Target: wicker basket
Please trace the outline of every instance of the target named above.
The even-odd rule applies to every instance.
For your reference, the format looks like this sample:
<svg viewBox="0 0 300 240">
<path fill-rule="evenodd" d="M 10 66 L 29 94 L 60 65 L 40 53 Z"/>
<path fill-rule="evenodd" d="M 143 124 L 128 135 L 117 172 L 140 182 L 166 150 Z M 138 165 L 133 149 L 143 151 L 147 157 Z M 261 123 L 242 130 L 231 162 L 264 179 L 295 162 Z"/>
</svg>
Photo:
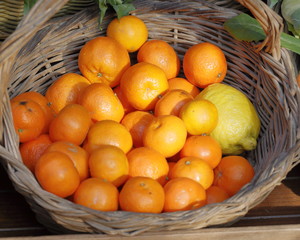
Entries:
<svg viewBox="0 0 300 240">
<path fill-rule="evenodd" d="M 279 47 L 278 34 L 280 34 L 280 18 L 274 12 L 270 12 L 260 0 L 239 1 L 255 15 L 263 24 L 265 30 L 272 33 L 261 46 L 234 40 L 223 28 L 224 21 L 240 13 L 237 9 L 219 7 L 212 1 L 150 1 L 136 0 L 134 3 L 137 9 L 134 13 L 144 20 L 149 29 L 149 38 L 165 40 L 172 44 L 182 59 L 183 54 L 191 45 L 204 41 L 212 42 L 222 48 L 228 61 L 229 70 L 225 82 L 243 91 L 254 104 L 259 114 L 262 124 L 257 148 L 253 151 L 246 153 L 246 157 L 253 163 L 256 171 L 254 179 L 233 197 L 221 203 L 208 205 L 198 210 L 156 214 L 141 214 L 122 211 L 110 212 L 95 211 L 58 197 L 43 190 L 39 185 L 32 173 L 23 165 L 18 148 L 19 142 L 14 130 L 10 111 L 9 98 L 24 91 L 35 90 L 44 93 L 46 88 L 58 77 L 67 72 L 78 72 L 77 62 L 78 52 L 86 41 L 100 35 L 104 35 L 107 24 L 115 15 L 107 15 L 103 23 L 103 30 L 99 30 L 97 8 L 89 8 L 73 15 L 49 20 L 67 1 L 40 0 L 33 10 L 21 22 L 15 32 L 6 39 L 1 46 L 0 63 L 2 125 L 1 123 L 2 139 L 0 150 L 3 164 L 6 168 L 9 176 L 17 191 L 23 195 L 35 213 L 38 220 L 53 233 L 72 233 L 76 232 L 133 235 L 148 231 L 157 231 L 195 229 L 214 226 L 226 226 L 242 217 L 253 207 L 265 199 L 272 190 L 285 178 L 287 174 L 300 160 L 299 126 L 300 122 L 300 93 L 295 81 L 295 71 L 288 51 Z M 264 46 L 273 54 L 267 53 Z"/>
<path fill-rule="evenodd" d="M 1 0 L 0 3 L 0 43 L 6 39 L 15 29 L 22 18 L 24 11 L 24 0 Z M 54 16 L 56 17 L 64 15 L 68 15 L 73 14 L 87 7 L 91 6 L 95 4 L 95 0 L 69 0 L 67 4 L 61 8 L 59 12 Z"/>
</svg>

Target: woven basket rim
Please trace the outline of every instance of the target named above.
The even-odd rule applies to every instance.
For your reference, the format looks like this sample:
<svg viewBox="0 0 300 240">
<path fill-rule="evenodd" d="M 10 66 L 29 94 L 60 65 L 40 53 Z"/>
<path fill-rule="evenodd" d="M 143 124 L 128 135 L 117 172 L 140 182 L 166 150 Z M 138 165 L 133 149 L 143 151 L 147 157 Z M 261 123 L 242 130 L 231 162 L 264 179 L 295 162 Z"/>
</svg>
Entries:
<svg viewBox="0 0 300 240">
<path fill-rule="evenodd" d="M 212 205 L 208 205 L 201 209 L 190 211 L 170 213 L 154 214 L 142 214 L 122 212 L 101 212 L 93 210 L 87 208 L 62 199 L 40 189 L 32 174 L 20 161 L 20 155 L 17 149 L 17 141 L 16 136 L 11 136 L 9 129 L 4 129 L 6 136 L 4 136 L 4 146 L 0 145 L 0 155 L 17 190 L 24 195 L 31 205 L 35 205 L 37 203 L 31 203 L 32 199 L 36 202 L 41 205 L 45 204 L 44 201 L 48 201 L 46 206 L 50 209 L 49 214 L 60 223 L 65 221 L 71 215 L 70 206 L 76 213 L 78 224 L 85 220 L 87 225 L 92 228 L 94 227 L 93 231 L 104 232 L 108 234 L 134 235 L 144 231 L 165 229 L 164 225 L 179 217 L 183 219 L 188 219 L 187 222 L 183 222 L 181 226 L 169 224 L 166 228 L 168 230 L 176 229 L 195 228 L 201 228 L 211 224 L 214 225 L 224 224 L 225 223 L 215 217 L 215 223 L 209 222 L 200 223 L 196 226 L 191 226 L 192 222 L 200 219 L 195 219 L 196 212 L 200 216 L 205 215 L 209 212 L 225 212 L 225 214 L 229 212 L 233 215 L 228 217 L 227 221 L 234 220 L 246 214 L 249 209 L 264 199 L 271 191 L 286 175 L 291 168 L 300 161 L 300 147 L 299 136 L 287 136 L 294 141 L 286 151 L 274 158 L 274 162 L 278 163 L 281 171 L 274 172 L 269 176 L 264 178 L 257 176 L 252 183 L 244 187 L 239 193 L 223 203 Z M 285 50 L 281 48 L 281 57 L 279 62 L 268 53 L 262 52 L 258 54 L 261 61 L 275 66 L 279 68 L 285 66 L 287 69 L 289 65 L 289 53 Z M 137 226 L 128 227 L 124 230 L 121 226 L 126 226 L 125 220 L 121 223 L 114 223 L 115 218 L 124 216 L 129 219 L 134 218 L 144 223 L 146 220 L 151 221 L 147 217 L 154 217 L 155 221 L 151 225 L 144 228 Z M 52 26 L 59 23 L 63 19 L 67 20 L 67 24 L 77 20 L 86 18 L 91 10 L 87 9 L 73 16 L 64 17 L 60 19 L 51 20 L 42 25 L 41 29 Z M 282 95 L 283 101 L 289 101 L 295 105 L 290 107 L 294 110 L 286 109 L 286 115 L 293 115 L 300 112 L 299 105 L 293 98 L 300 99 L 299 89 L 293 89 L 294 93 L 286 97 Z M 167 1 L 161 2 L 154 1 L 156 11 L 150 15 L 158 15 L 167 8 L 171 10 L 180 6 L 188 8 L 187 2 L 178 3 L 177 6 L 172 5 Z M 188 3 L 190 7 L 192 3 L 196 6 L 203 6 L 214 9 L 214 11 L 222 10 L 225 15 L 228 10 L 231 14 L 233 10 L 216 7 L 212 4 L 204 3 L 204 1 L 196 1 Z M 7 125 L 10 119 L 9 110 L 6 106 L 9 99 L 8 92 L 4 96 L 4 120 Z M 0 64 L 0 76 L 4 76 L 5 64 L 9 60 L 3 60 Z M 262 194 L 264 197 L 258 200 L 253 197 L 253 193 L 258 191 L 257 195 Z M 276 82 L 277 80 L 272 82 L 276 87 L 280 88 L 286 83 Z M 250 44 L 245 43 L 245 46 L 254 49 L 249 54 L 257 54 L 254 47 Z M 136 11 L 135 14 L 144 14 L 150 10 L 145 9 Z M 249 203 L 245 205 L 241 202 L 240 198 L 249 198 Z M 41 212 L 33 206 L 33 209 L 38 216 L 46 214 Z M 30 178 L 30 180 L 19 182 L 23 175 Z M 20 51 L 18 56 L 22 56 L 23 52 L 30 46 L 30 42 L 24 49 Z M 294 123 L 297 130 L 299 131 L 299 114 L 298 121 Z M 291 73 L 283 72 L 289 76 L 284 81 L 290 81 Z M 262 189 L 257 190 L 258 184 L 264 184 Z M 262 70 L 271 72 L 273 70 L 261 68 Z M 88 218 L 91 216 L 95 217 L 97 221 Z M 143 1 L 136 1 L 142 5 L 137 5 L 142 7 Z M 286 159 L 286 164 L 282 163 L 282 159 Z M 92 231 L 87 226 L 85 231 Z M 66 214 L 66 218 L 58 218 Z M 56 210 L 58 214 L 50 212 Z M 19 69 L 11 67 L 11 69 L 17 70 Z M 276 165 L 270 165 L 273 169 Z M 238 215 L 234 210 L 238 209 Z M 109 227 L 111 223 L 115 227 Z M 295 120 L 291 117 L 290 121 Z"/>
</svg>

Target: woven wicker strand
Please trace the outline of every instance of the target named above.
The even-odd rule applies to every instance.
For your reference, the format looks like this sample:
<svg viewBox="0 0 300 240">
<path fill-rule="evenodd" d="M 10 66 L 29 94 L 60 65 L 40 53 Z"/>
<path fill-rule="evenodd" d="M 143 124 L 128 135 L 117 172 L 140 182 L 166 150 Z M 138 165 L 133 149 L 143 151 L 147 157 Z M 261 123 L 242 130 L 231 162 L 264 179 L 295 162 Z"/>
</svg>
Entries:
<svg viewBox="0 0 300 240">
<path fill-rule="evenodd" d="M 1 0 L 0 3 L 0 43 L 6 39 L 16 28 L 20 21 L 23 17 L 24 7 L 24 1 L 16 0 Z M 73 14 L 83 9 L 93 5 L 96 3 L 94 0 L 69 0 L 60 10 L 55 16 L 56 17 Z"/>
<path fill-rule="evenodd" d="M 217 45 L 224 51 L 228 64 L 228 72 L 224 83 L 231 85 L 244 92 L 253 103 L 257 110 L 261 121 L 261 130 L 256 149 L 243 155 L 253 164 L 256 173 L 254 179 L 235 195 L 222 203 L 207 205 L 197 210 L 157 214 L 135 213 L 122 211 L 108 212 L 97 211 L 78 205 L 47 192 L 42 189 L 31 172 L 22 163 L 18 147 L 19 143 L 13 127 L 9 99 L 22 92 L 34 90 L 44 93 L 47 87 L 58 77 L 67 72 L 79 72 L 77 62 L 79 50 L 88 40 L 100 35 L 104 35 L 107 24 L 114 18 L 115 14 L 108 14 L 103 21 L 102 30 L 99 30 L 98 19 L 99 13 L 96 7 L 88 8 L 74 15 L 50 19 L 67 1 L 40 0 L 37 7 L 22 21 L 14 33 L 3 42 L 0 51 L 0 64 L 2 124 L 2 141 L 0 147 L 1 160 L 16 190 L 23 195 L 38 219 L 52 233 L 76 233 L 80 232 L 130 236 L 139 234 L 146 231 L 158 231 L 196 229 L 215 226 L 227 226 L 243 217 L 248 211 L 266 198 L 269 194 L 286 176 L 293 167 L 300 162 L 300 137 L 299 132 L 300 118 L 300 93 L 295 81 L 293 66 L 288 50 L 280 48 L 279 60 L 264 50 L 257 51 L 257 47 L 253 44 L 234 40 L 223 28 L 224 21 L 239 14 L 239 9 L 217 5 L 212 1 L 197 0 L 191 1 L 147 1 L 135 0 L 136 11 L 132 13 L 140 17 L 147 24 L 150 39 L 163 39 L 172 44 L 182 60 L 185 51 L 194 44 L 205 41 L 211 42 Z"/>
</svg>

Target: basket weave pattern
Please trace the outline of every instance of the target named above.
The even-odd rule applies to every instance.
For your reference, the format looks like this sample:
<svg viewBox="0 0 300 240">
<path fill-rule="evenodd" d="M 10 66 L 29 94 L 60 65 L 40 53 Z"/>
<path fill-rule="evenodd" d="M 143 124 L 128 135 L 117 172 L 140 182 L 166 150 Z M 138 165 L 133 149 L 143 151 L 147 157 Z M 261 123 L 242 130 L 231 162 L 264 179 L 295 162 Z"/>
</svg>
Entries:
<svg viewBox="0 0 300 240">
<path fill-rule="evenodd" d="M 243 216 L 253 207 L 265 199 L 274 188 L 300 160 L 299 126 L 300 122 L 300 93 L 295 81 L 295 75 L 288 51 L 279 48 L 274 40 L 271 46 L 271 54 L 261 50 L 256 45 L 234 40 L 223 28 L 224 21 L 240 13 L 238 9 L 219 7 L 211 1 L 146 1 L 138 0 L 134 2 L 137 9 L 134 13 L 145 22 L 149 30 L 149 39 L 162 39 L 173 45 L 181 59 L 188 48 L 194 44 L 204 41 L 211 42 L 219 46 L 225 53 L 228 63 L 228 72 L 224 82 L 242 90 L 254 104 L 260 117 L 262 126 L 257 148 L 253 151 L 246 153 L 245 157 L 254 165 L 256 173 L 253 181 L 231 198 L 221 203 L 209 205 L 196 210 L 161 214 L 140 214 L 121 211 L 111 212 L 102 212 L 89 209 L 53 195 L 41 189 L 32 173 L 23 165 L 18 148 L 18 139 L 14 131 L 8 99 L 24 91 L 34 90 L 44 93 L 47 87 L 58 77 L 67 72 L 78 72 L 77 59 L 79 51 L 86 41 L 100 35 L 104 35 L 106 26 L 115 15 L 105 16 L 101 32 L 98 25 L 98 8 L 89 8 L 74 15 L 61 18 L 36 20 L 38 24 L 35 30 L 26 23 L 32 17 L 33 11 L 20 25 L 17 32 L 5 41 L 3 45 L 10 44 L 15 48 L 1 48 L 0 69 L 2 107 L 2 143 L 0 147 L 0 156 L 15 187 L 27 200 L 39 221 L 51 231 L 57 233 L 84 232 L 129 235 L 133 235 L 146 231 L 176 230 L 185 229 L 199 229 L 204 227 L 229 224 Z M 44 0 L 45 9 L 51 5 L 56 11 L 67 1 L 60 1 L 55 6 L 54 1 Z M 256 1 L 239 1 L 247 7 L 247 3 Z M 22 37 L 30 41 L 21 44 Z M 54 14 L 55 10 L 51 13 L 47 14 L 48 18 Z"/>
</svg>

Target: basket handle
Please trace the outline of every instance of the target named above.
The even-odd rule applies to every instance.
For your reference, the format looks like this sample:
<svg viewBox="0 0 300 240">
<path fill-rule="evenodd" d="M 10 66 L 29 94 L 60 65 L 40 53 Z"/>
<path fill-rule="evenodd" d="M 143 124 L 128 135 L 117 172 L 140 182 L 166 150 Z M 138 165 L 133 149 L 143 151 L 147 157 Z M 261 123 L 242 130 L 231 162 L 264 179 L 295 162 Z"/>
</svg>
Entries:
<svg viewBox="0 0 300 240">
<path fill-rule="evenodd" d="M 284 26 L 282 17 L 280 16 L 267 5 L 267 4 L 260 0 L 236 0 L 242 5 L 251 11 L 251 12 L 261 25 L 263 29 L 266 34 L 266 37 L 264 41 L 260 43 L 255 46 L 257 51 L 261 51 L 265 47 L 265 51 L 272 54 L 273 57 L 277 60 L 279 60 L 281 56 L 280 45 L 280 37 Z"/>
</svg>

